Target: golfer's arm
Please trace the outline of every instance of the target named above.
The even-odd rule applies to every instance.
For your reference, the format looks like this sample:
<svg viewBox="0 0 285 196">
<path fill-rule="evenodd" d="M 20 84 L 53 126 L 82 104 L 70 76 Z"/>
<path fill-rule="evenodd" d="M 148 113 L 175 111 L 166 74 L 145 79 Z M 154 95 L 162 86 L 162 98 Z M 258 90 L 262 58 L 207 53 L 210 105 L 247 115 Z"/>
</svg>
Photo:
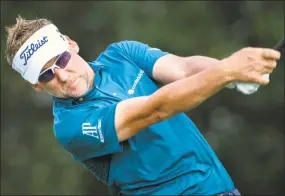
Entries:
<svg viewBox="0 0 285 196">
<path fill-rule="evenodd" d="M 167 119 L 176 114 L 187 111 L 197 106 L 201 103 L 224 87 L 228 83 L 232 81 L 232 79 L 226 71 L 220 66 L 216 66 L 200 72 L 194 75 L 177 81 L 164 86 L 158 90 L 153 94 L 149 96 L 129 99 L 121 102 L 117 105 L 115 116 L 115 125 L 118 137 L 120 141 L 126 140 L 148 126 Z"/>
<path fill-rule="evenodd" d="M 195 55 L 196 56 L 182 57 L 172 54 L 168 54 L 158 59 L 155 64 L 153 70 L 153 76 L 156 81 L 160 84 L 164 85 L 196 74 L 209 68 L 216 66 L 220 63 L 220 60 L 213 58 L 205 56 Z"/>
</svg>

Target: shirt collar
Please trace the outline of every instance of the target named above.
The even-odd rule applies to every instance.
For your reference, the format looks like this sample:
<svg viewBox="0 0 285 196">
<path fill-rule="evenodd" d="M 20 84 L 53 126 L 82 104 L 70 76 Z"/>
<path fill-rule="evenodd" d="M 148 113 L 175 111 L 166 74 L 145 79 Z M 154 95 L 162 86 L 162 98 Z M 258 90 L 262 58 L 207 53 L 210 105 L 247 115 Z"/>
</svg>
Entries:
<svg viewBox="0 0 285 196">
<path fill-rule="evenodd" d="M 102 69 L 106 69 L 107 67 L 103 64 L 97 61 L 91 61 L 93 62 L 88 62 L 89 65 L 93 70 L 95 74 L 93 83 L 93 87 L 86 92 L 85 94 L 77 98 L 71 98 L 65 99 L 52 96 L 53 101 L 56 102 L 62 103 L 65 105 L 70 105 L 68 106 L 74 105 L 74 102 L 79 102 L 77 101 L 81 99 L 85 100 L 89 98 L 87 97 L 90 97 L 91 92 L 96 89 L 100 85 L 101 81 L 101 73 L 100 73 Z"/>
</svg>

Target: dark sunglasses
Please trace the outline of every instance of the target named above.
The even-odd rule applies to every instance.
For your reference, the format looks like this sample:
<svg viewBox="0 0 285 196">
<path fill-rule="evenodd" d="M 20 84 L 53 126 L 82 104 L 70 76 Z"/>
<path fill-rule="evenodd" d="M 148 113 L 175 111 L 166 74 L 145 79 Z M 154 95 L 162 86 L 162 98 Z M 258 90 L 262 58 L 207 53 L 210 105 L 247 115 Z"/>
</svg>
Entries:
<svg viewBox="0 0 285 196">
<path fill-rule="evenodd" d="M 38 80 L 40 82 L 45 83 L 51 80 L 55 77 L 54 70 L 56 68 L 64 69 L 67 65 L 69 61 L 71 58 L 71 53 L 68 51 L 66 51 L 64 52 L 58 56 L 53 65 L 48 68 L 42 72 L 40 74 Z"/>
</svg>

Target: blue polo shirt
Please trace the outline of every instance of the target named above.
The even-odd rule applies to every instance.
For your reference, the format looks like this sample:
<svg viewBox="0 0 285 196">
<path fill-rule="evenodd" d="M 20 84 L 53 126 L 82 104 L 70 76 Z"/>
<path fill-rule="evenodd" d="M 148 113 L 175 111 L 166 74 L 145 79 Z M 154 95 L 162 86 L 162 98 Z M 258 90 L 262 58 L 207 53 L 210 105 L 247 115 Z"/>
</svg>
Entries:
<svg viewBox="0 0 285 196">
<path fill-rule="evenodd" d="M 89 169 L 96 178 L 108 184 L 112 184 L 119 188 L 122 194 L 129 195 L 149 195 L 153 194 L 160 195 L 172 195 L 187 194 L 210 195 L 234 190 L 234 186 L 228 174 L 215 154 L 192 121 L 183 113 L 178 114 L 162 122 L 151 125 L 134 136 L 123 142 L 118 141 L 114 123 L 115 110 L 118 103 L 123 100 L 140 96 L 147 96 L 153 94 L 158 88 L 153 78 L 152 71 L 156 60 L 167 53 L 139 42 L 133 41 L 123 41 L 110 45 L 95 61 L 88 63 L 95 72 L 94 87 L 83 96 L 75 99 L 64 99 L 54 98 L 54 133 L 61 146 L 71 154 L 73 158 Z"/>
</svg>

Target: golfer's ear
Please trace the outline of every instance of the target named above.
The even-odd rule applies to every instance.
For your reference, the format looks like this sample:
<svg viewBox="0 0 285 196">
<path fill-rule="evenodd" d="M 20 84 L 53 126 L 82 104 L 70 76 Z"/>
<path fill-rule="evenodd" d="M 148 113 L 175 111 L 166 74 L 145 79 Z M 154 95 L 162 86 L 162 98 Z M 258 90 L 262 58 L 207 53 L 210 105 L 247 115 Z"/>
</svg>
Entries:
<svg viewBox="0 0 285 196">
<path fill-rule="evenodd" d="M 39 84 L 35 84 L 31 86 L 33 87 L 35 91 L 40 92 L 42 91 L 41 86 L 40 88 Z"/>
<path fill-rule="evenodd" d="M 79 47 L 76 42 L 71 39 L 66 35 L 65 34 L 66 39 L 67 39 L 69 44 L 73 50 L 77 53 L 79 52 Z"/>
</svg>

